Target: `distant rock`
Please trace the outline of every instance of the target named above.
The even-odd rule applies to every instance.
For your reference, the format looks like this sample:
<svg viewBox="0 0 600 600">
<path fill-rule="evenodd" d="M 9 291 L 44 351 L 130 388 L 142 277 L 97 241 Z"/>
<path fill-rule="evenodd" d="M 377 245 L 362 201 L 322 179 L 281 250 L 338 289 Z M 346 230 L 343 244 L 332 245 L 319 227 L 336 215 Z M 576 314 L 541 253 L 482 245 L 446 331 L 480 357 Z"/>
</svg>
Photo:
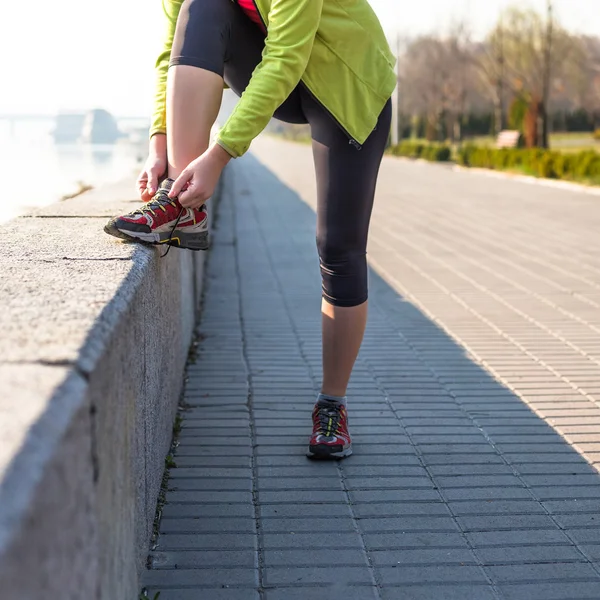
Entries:
<svg viewBox="0 0 600 600">
<path fill-rule="evenodd" d="M 75 143 L 80 139 L 86 117 L 85 113 L 62 112 L 57 115 L 55 121 L 55 127 L 51 133 L 56 143 Z"/>
<path fill-rule="evenodd" d="M 116 120 L 112 114 L 103 109 L 95 109 L 88 112 L 85 116 L 80 139 L 83 143 L 102 144 L 111 144 L 115 142 L 124 135 L 120 131 Z"/>
</svg>

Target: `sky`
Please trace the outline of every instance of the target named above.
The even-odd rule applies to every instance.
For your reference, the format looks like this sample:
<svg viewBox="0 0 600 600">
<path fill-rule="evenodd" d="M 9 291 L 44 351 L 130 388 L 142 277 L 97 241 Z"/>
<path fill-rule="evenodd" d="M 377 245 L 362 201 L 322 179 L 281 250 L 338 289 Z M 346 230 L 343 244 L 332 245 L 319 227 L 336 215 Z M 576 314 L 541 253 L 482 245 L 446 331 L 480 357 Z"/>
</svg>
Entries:
<svg viewBox="0 0 600 600">
<path fill-rule="evenodd" d="M 160 0 L 103 0 L 96 2 L 81 0 L 8 0 L 0 2 L 0 21 L 3 25 L 0 41 L 3 81 L 0 96 L 0 114 L 54 114 L 60 110 L 83 110 L 93 108 L 105 108 L 120 116 L 148 116 L 152 107 L 154 61 L 159 48 L 162 19 Z M 501 9 L 516 2 L 509 0 L 370 0 L 391 39 L 397 32 L 411 36 L 443 29 L 451 20 L 466 17 L 475 36 L 480 37 L 493 25 Z M 557 14 L 565 27 L 573 31 L 600 35 L 600 0 L 554 0 Z M 517 5 L 544 9 L 545 0 L 518 0 Z"/>
</svg>

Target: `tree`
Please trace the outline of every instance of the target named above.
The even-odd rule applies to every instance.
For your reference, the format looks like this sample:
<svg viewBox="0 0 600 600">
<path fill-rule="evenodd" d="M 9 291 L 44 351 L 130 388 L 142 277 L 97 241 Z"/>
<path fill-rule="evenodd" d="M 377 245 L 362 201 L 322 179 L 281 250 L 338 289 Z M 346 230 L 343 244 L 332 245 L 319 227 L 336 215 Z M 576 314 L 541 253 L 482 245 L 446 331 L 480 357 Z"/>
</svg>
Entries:
<svg viewBox="0 0 600 600">
<path fill-rule="evenodd" d="M 505 97 L 505 84 L 506 80 L 505 63 L 504 22 L 501 16 L 495 29 L 488 37 L 486 43 L 480 45 L 475 49 L 474 58 L 484 92 L 492 100 L 494 111 L 494 130 L 497 135 L 505 128 L 506 122 Z"/>
<path fill-rule="evenodd" d="M 484 65 L 488 81 L 496 81 L 498 77 L 498 69 L 501 64 L 504 82 L 513 95 L 526 97 L 529 104 L 529 113 L 525 120 L 533 130 L 533 134 L 528 136 L 530 143 L 548 148 L 548 116 L 553 80 L 563 75 L 567 66 L 572 64 L 571 60 L 578 46 L 576 39 L 557 23 L 552 12 L 552 3 L 548 0 L 548 13 L 545 18 L 533 10 L 513 7 L 506 10 L 487 39 L 488 55 L 493 53 L 488 49 L 502 47 L 502 61 Z"/>
<path fill-rule="evenodd" d="M 430 139 L 441 139 L 444 133 L 453 140 L 461 140 L 461 122 L 468 109 L 474 87 L 473 59 L 472 46 L 468 29 L 464 23 L 456 23 L 450 27 L 449 33 L 443 37 L 428 35 L 421 36 L 406 44 L 406 50 L 399 60 L 398 72 L 400 95 L 400 106 L 403 113 L 413 115 L 413 123 L 420 118 L 426 119 L 426 136 Z"/>
<path fill-rule="evenodd" d="M 573 103 L 573 108 L 585 111 L 589 116 L 590 121 L 595 129 L 600 128 L 600 38 L 585 36 L 579 40 L 577 59 L 577 68 L 569 71 L 565 86 Z"/>
</svg>

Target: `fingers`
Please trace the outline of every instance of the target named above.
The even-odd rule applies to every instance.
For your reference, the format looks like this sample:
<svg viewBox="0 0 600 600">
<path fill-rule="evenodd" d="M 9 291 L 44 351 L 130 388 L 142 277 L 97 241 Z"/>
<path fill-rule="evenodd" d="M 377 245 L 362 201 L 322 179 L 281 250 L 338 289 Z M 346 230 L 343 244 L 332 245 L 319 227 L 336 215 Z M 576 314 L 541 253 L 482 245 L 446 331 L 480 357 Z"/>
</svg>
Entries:
<svg viewBox="0 0 600 600">
<path fill-rule="evenodd" d="M 148 175 L 147 187 L 147 191 L 150 196 L 154 196 L 158 188 L 158 181 L 159 175 L 158 170 L 153 168 L 149 170 Z"/>
<path fill-rule="evenodd" d="M 149 194 L 147 189 L 145 187 L 141 192 L 140 194 L 141 200 L 145 203 L 150 202 L 148 201 L 152 200 L 152 196 Z"/>
<path fill-rule="evenodd" d="M 180 193 L 179 192 L 178 199 L 181 205 L 185 207 L 194 207 L 196 199 L 197 191 L 194 186 L 191 185 L 187 187 Z"/>
<path fill-rule="evenodd" d="M 193 173 L 187 169 L 184 169 L 177 179 L 176 179 L 171 188 L 169 195 L 170 198 L 174 198 L 178 197 L 189 182 L 192 178 Z"/>
<path fill-rule="evenodd" d="M 147 187 L 147 181 L 148 179 L 147 174 L 145 170 L 143 170 L 138 177 L 136 183 L 139 195 L 142 197 Z"/>
<path fill-rule="evenodd" d="M 153 196 L 156 190 L 150 191 L 149 177 L 148 173 L 145 169 L 139 176 L 137 180 L 137 186 L 138 192 L 140 197 L 143 202 L 148 202 Z"/>
</svg>

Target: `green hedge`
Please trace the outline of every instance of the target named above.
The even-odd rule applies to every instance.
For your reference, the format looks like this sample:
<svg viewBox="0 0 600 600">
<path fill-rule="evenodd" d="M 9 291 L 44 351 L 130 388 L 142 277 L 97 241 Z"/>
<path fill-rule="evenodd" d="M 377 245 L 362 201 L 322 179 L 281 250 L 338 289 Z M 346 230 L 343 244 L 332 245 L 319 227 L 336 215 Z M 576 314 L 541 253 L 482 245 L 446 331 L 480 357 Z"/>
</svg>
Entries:
<svg viewBox="0 0 600 600">
<path fill-rule="evenodd" d="M 452 152 L 449 146 L 438 144 L 430 144 L 408 141 L 404 141 L 395 146 L 391 146 L 388 150 L 389 153 L 396 156 L 401 156 L 413 158 L 419 158 L 431 161 L 442 162 L 448 162 L 451 158 Z"/>
<path fill-rule="evenodd" d="M 590 150 L 570 154 L 540 149 L 496 149 L 488 147 L 479 147 L 472 145 L 466 145 L 458 150 L 456 159 L 459 164 L 466 166 L 501 170 L 508 169 L 521 169 L 540 177 L 562 179 L 595 179 L 600 178 L 600 153 Z"/>
</svg>

